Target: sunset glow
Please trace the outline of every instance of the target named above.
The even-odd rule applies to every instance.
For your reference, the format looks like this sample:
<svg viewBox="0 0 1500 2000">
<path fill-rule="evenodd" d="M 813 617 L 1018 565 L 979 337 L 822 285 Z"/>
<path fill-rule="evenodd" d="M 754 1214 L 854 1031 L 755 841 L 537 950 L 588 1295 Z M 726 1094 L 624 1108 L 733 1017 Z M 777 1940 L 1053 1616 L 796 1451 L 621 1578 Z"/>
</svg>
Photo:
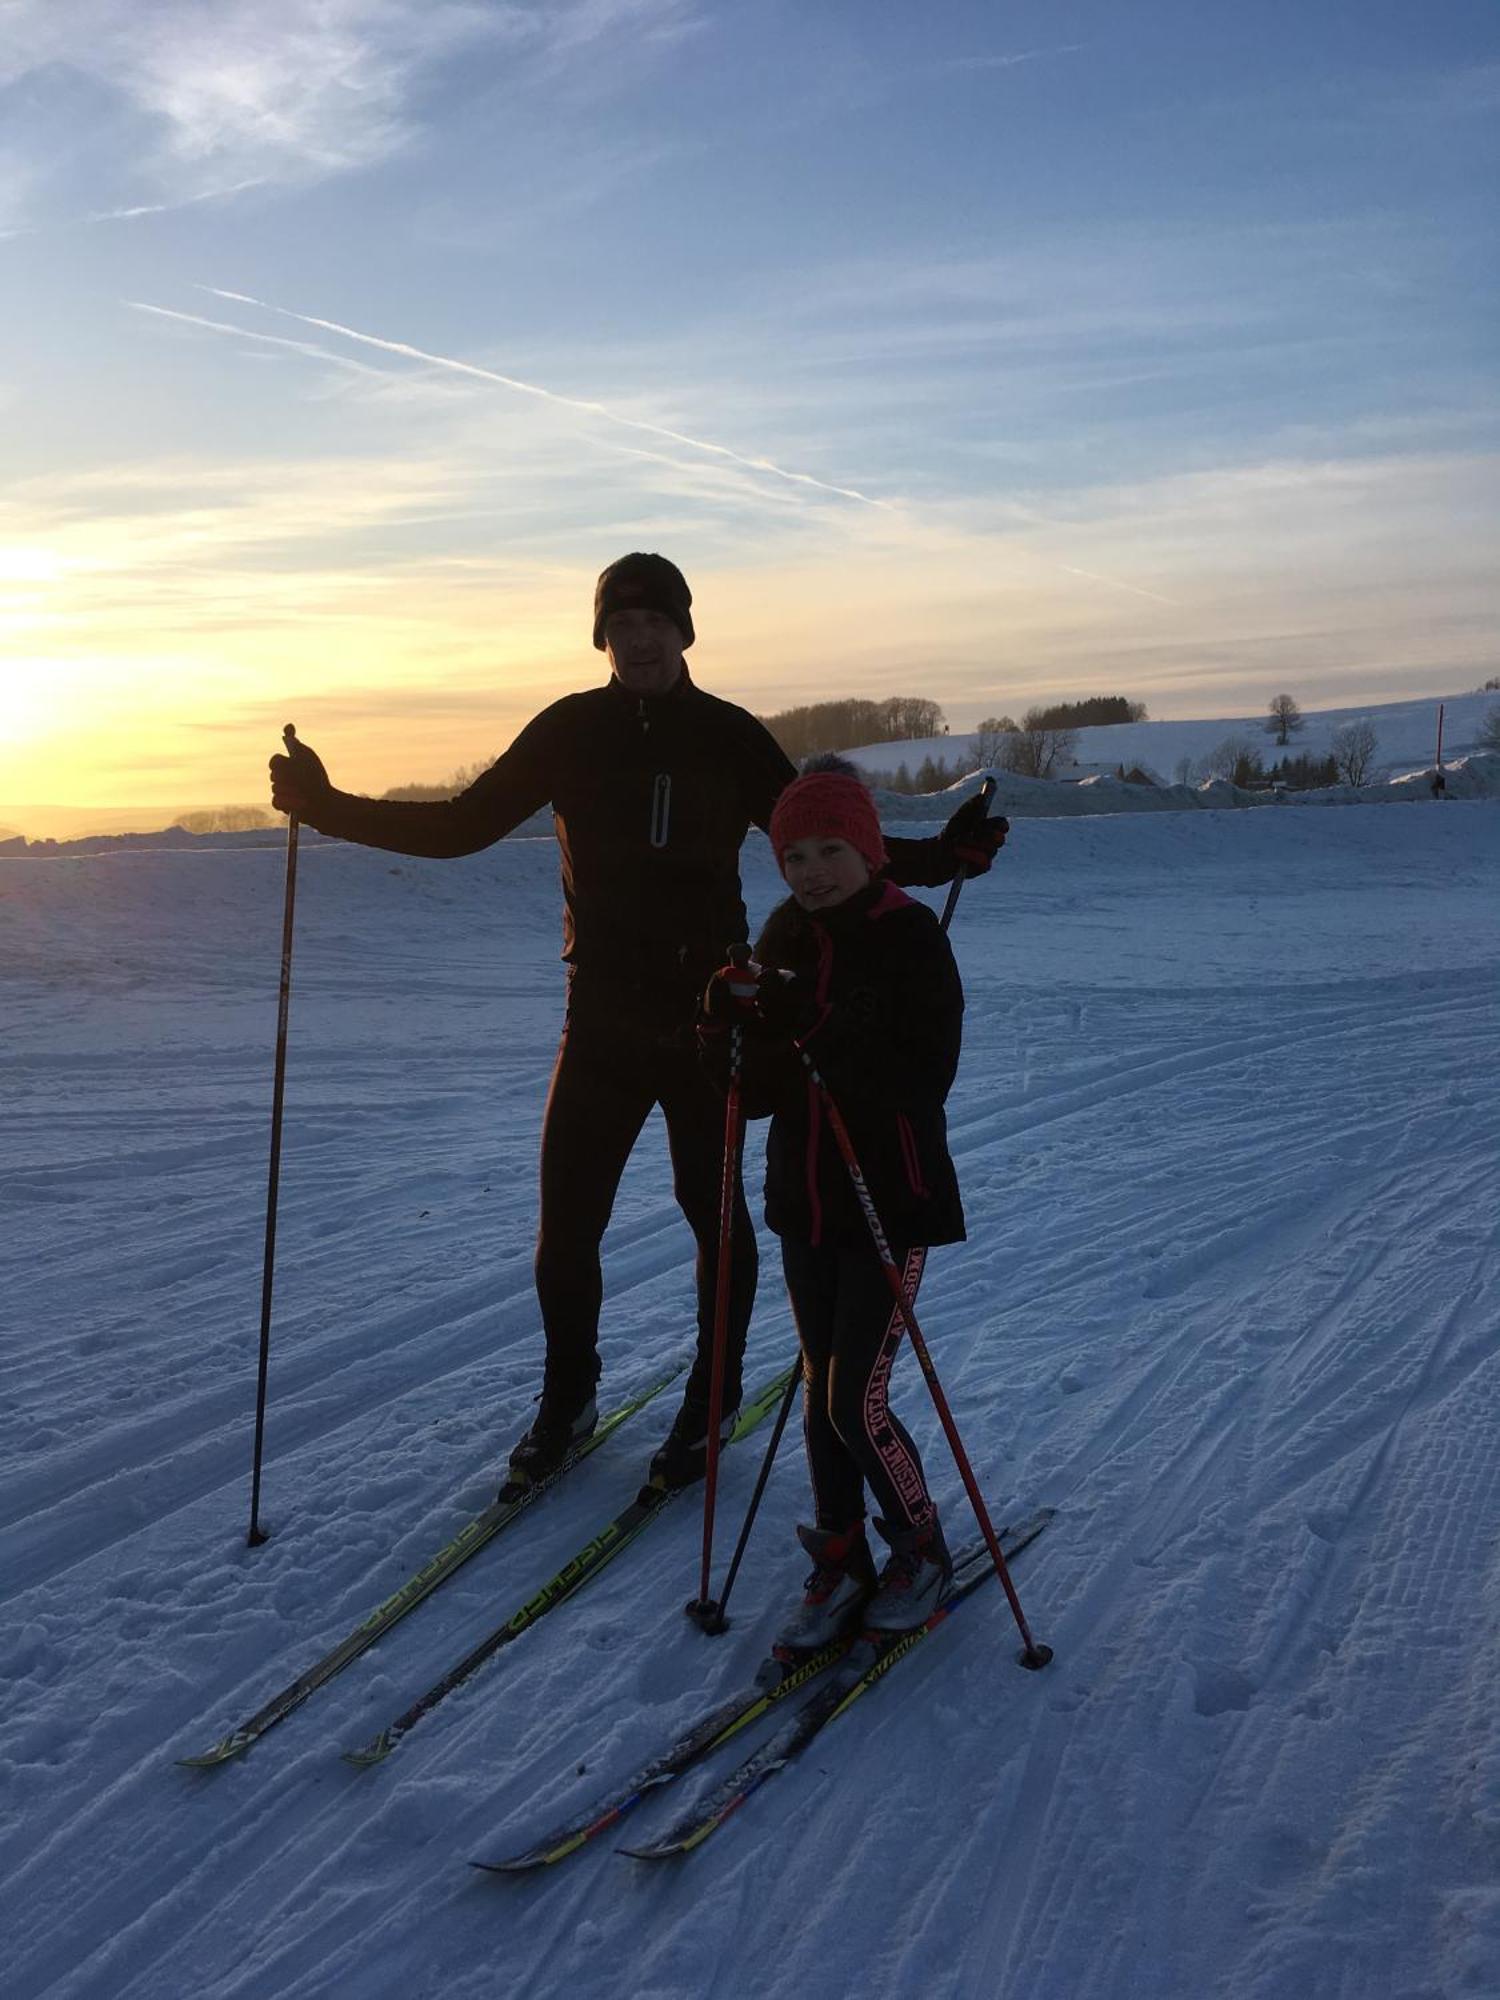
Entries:
<svg viewBox="0 0 1500 2000">
<path fill-rule="evenodd" d="M 1495 672 L 1497 429 L 1492 410 L 1494 19 L 1458 6 L 1431 20 L 1312 7 L 1274 48 L 1249 26 L 1162 3 L 1132 16 L 1086 0 L 1058 36 L 1044 9 L 945 5 L 923 19 L 836 5 L 814 27 L 792 8 L 700 9 L 679 0 L 444 10 L 346 0 L 317 28 L 289 5 L 103 0 L 71 31 L 56 9 L 20 0 L 0 63 L 19 162 L 0 224 L 9 295 L 29 301 L 0 331 L 9 482 L 0 495 L 0 823 L 43 833 L 47 810 L 263 802 L 263 765 L 289 718 L 351 788 L 436 778 L 496 753 L 534 709 L 602 671 L 588 638 L 594 574 L 628 547 L 662 548 L 688 572 L 699 613 L 695 674 L 760 712 L 834 693 L 931 693 L 956 729 L 1040 699 L 1122 691 L 1162 716 L 1254 712 L 1283 684 L 1309 704 L 1459 692 Z M 84 154 L 57 138 L 80 96 L 112 109 Z"/>
</svg>

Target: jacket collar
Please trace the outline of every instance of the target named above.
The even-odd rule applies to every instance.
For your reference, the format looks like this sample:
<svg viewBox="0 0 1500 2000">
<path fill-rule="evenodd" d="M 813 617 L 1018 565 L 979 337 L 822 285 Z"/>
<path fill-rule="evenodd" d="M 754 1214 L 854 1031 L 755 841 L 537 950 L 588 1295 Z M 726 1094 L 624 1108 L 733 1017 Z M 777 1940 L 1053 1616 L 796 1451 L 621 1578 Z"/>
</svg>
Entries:
<svg viewBox="0 0 1500 2000">
<path fill-rule="evenodd" d="M 662 694 L 646 696 L 633 693 L 612 673 L 606 685 L 633 715 L 650 715 L 658 713 L 696 691 L 685 661 L 679 678 Z"/>
</svg>

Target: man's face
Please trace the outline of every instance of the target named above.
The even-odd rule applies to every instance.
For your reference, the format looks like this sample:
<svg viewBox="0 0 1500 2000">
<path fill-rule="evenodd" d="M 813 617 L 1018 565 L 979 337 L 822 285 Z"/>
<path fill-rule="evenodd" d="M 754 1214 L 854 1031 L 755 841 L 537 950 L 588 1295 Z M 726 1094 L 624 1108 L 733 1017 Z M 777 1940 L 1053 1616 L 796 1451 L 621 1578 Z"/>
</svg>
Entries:
<svg viewBox="0 0 1500 2000">
<path fill-rule="evenodd" d="M 681 676 L 684 660 L 683 634 L 671 617 L 658 611 L 641 607 L 616 610 L 610 614 L 604 626 L 605 649 L 614 675 L 628 692 L 643 696 L 659 695 L 669 691 Z"/>
</svg>

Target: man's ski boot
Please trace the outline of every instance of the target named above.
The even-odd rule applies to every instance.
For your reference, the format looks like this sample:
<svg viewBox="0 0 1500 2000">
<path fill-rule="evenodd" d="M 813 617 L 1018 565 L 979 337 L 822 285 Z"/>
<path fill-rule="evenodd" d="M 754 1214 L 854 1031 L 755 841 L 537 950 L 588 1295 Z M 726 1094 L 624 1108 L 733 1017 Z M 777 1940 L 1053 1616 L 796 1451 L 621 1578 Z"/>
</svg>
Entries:
<svg viewBox="0 0 1500 2000">
<path fill-rule="evenodd" d="M 650 1460 L 647 1483 L 659 1489 L 674 1490 L 688 1486 L 706 1476 L 708 1412 L 700 1405 L 684 1401 L 666 1438 Z M 719 1433 L 721 1445 L 729 1441 L 738 1418 L 738 1408 L 724 1411 Z"/>
<path fill-rule="evenodd" d="M 520 1497 L 527 1489 L 544 1483 L 558 1471 L 571 1450 L 592 1435 L 598 1423 L 597 1401 L 591 1394 L 581 1407 L 564 1405 L 544 1392 L 536 1418 L 510 1455 L 506 1479 L 498 1493 L 502 1503 Z"/>
<path fill-rule="evenodd" d="M 881 1570 L 876 1592 L 864 1610 L 863 1629 L 873 1633 L 898 1633 L 920 1627 L 942 1602 L 952 1578 L 953 1565 L 936 1515 L 922 1528 L 898 1530 L 877 1519 L 876 1526 L 893 1551 Z"/>
<path fill-rule="evenodd" d="M 861 1521 L 842 1531 L 799 1525 L 796 1534 L 815 1565 L 805 1582 L 803 1600 L 785 1619 L 772 1642 L 773 1659 L 785 1666 L 794 1666 L 799 1659 L 861 1624 L 861 1614 L 877 1588 L 874 1563 Z"/>
</svg>

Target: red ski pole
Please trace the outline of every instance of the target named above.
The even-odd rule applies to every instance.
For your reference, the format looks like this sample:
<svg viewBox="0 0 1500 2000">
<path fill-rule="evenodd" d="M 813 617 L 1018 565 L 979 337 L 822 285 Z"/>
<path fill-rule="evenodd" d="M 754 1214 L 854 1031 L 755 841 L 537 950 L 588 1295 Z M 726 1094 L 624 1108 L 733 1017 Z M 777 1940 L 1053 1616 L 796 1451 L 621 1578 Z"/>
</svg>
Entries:
<svg viewBox="0 0 1500 2000">
<path fill-rule="evenodd" d="M 901 1275 L 839 1109 L 827 1085 L 805 1050 L 799 1051 L 817 1089 L 883 1267 L 897 1307 L 923 1373 L 986 1544 L 1024 1642 L 1019 1663 L 1031 1669 L 1040 1669 L 1052 1659 L 1052 1649 L 1033 1640 L 998 1540 L 924 1338 L 906 1294 Z"/>
</svg>

